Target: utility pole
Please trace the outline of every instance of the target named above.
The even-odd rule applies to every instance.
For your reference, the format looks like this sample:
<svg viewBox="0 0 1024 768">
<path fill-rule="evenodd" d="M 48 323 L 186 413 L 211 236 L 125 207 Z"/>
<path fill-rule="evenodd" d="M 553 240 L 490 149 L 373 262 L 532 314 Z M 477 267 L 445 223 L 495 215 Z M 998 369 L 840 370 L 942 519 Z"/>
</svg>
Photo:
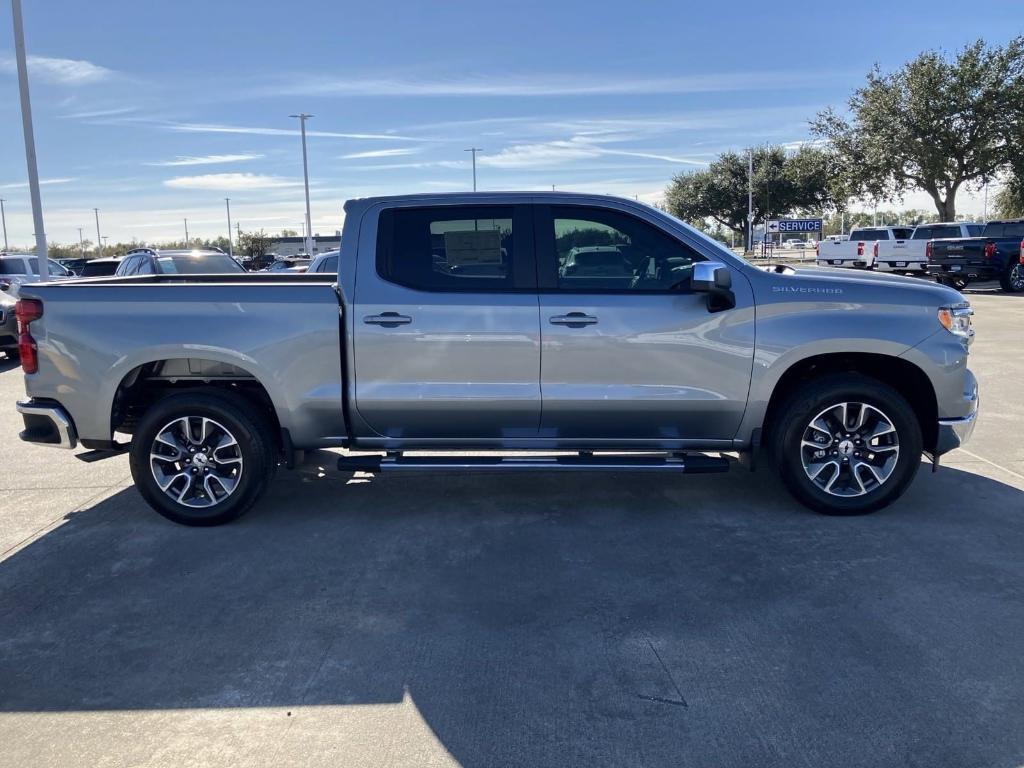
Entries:
<svg viewBox="0 0 1024 768">
<path fill-rule="evenodd" d="M 78 226 L 78 230 L 80 239 L 80 257 L 84 259 L 85 254 L 84 249 L 83 228 Z"/>
<path fill-rule="evenodd" d="M 305 122 L 314 115 L 304 113 L 290 115 L 290 117 L 300 120 L 303 163 L 306 211 L 305 216 L 305 247 L 307 255 L 311 256 L 313 251 L 310 209 L 308 165 Z"/>
<path fill-rule="evenodd" d="M 184 218 L 185 240 L 185 248 L 188 249 L 189 245 L 189 235 L 188 231 L 187 218 Z"/>
<path fill-rule="evenodd" d="M 96 240 L 98 256 L 101 257 L 103 256 L 102 245 L 102 241 L 98 216 L 98 208 L 94 208 L 96 226 L 97 242 Z"/>
<path fill-rule="evenodd" d="M 12 7 L 14 34 L 24 141 L 35 232 L 37 268 L 39 282 L 49 281 L 49 271 L 47 258 L 47 244 L 43 220 L 38 172 L 32 120 L 22 13 L 21 0 L 12 0 Z"/>
<path fill-rule="evenodd" d="M 746 251 L 752 251 L 752 245 L 753 204 L 753 167 L 752 150 L 748 150 L 748 218 Z"/>
<path fill-rule="evenodd" d="M 471 147 L 463 151 L 470 152 L 472 155 L 472 167 L 473 191 L 476 192 L 477 190 L 476 157 L 476 153 L 484 151 L 479 148 Z"/>
<path fill-rule="evenodd" d="M 6 225 L 5 212 L 3 204 L 6 201 L 0 197 L 0 221 L 2 221 L 3 234 L 4 240 L 4 252 L 7 252 L 9 248 L 7 234 Z"/>
<path fill-rule="evenodd" d="M 988 182 L 986 181 L 984 188 L 984 198 L 983 219 L 983 223 L 987 223 L 988 195 Z"/>
<path fill-rule="evenodd" d="M 225 198 L 227 214 L 227 225 L 229 252 L 229 256 L 233 257 L 233 251 L 232 238 L 231 225 L 230 202 L 230 198 Z"/>
</svg>

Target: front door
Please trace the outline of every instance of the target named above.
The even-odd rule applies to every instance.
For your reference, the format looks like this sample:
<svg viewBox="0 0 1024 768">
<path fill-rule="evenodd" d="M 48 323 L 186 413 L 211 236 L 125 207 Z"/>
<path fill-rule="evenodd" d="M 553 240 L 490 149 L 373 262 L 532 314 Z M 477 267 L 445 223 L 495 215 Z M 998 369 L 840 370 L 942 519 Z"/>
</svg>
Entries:
<svg viewBox="0 0 1024 768">
<path fill-rule="evenodd" d="M 355 292 L 354 345 L 356 408 L 359 417 L 378 435 L 398 440 L 445 439 L 496 442 L 537 437 L 540 415 L 539 369 L 540 365 L 539 321 L 532 226 L 529 206 L 451 206 L 403 207 L 383 210 L 378 219 L 375 254 L 361 245 Z"/>
<path fill-rule="evenodd" d="M 541 385 L 543 408 L 541 436 L 565 441 L 601 439 L 653 443 L 693 440 L 726 440 L 734 438 L 746 405 L 753 361 L 754 321 L 752 298 L 745 280 L 734 274 L 737 304 L 733 309 L 709 312 L 706 295 L 689 290 L 693 262 L 705 258 L 672 234 L 626 211 L 592 206 L 540 206 L 536 217 L 542 345 Z"/>
</svg>

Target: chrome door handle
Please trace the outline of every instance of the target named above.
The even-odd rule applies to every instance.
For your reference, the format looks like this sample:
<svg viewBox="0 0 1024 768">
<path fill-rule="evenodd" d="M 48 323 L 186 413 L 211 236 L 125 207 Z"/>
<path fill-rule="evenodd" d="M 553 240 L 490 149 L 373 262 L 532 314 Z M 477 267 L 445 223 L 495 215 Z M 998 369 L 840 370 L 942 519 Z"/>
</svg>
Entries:
<svg viewBox="0 0 1024 768">
<path fill-rule="evenodd" d="M 365 316 L 363 322 L 366 324 L 379 325 L 385 327 L 396 327 L 400 325 L 408 324 L 412 322 L 412 318 L 395 312 L 385 312 L 378 315 L 371 315 Z"/>
<path fill-rule="evenodd" d="M 556 325 L 563 325 L 575 328 L 580 328 L 588 325 L 592 325 L 598 323 L 598 318 L 581 312 L 571 312 L 564 315 L 557 315 L 549 318 L 550 323 Z"/>
</svg>

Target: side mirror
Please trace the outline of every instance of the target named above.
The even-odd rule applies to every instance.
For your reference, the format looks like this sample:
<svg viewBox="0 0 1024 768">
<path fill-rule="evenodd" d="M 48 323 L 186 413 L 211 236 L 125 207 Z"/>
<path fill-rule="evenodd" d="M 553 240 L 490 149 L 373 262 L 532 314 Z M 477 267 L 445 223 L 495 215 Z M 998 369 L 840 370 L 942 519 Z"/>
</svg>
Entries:
<svg viewBox="0 0 1024 768">
<path fill-rule="evenodd" d="M 731 273 L 725 265 L 719 262 L 706 261 L 694 263 L 691 289 L 695 292 L 703 292 L 708 294 L 707 298 L 708 312 L 714 312 L 733 308 L 735 304 L 735 297 L 731 289 L 732 284 Z"/>
</svg>

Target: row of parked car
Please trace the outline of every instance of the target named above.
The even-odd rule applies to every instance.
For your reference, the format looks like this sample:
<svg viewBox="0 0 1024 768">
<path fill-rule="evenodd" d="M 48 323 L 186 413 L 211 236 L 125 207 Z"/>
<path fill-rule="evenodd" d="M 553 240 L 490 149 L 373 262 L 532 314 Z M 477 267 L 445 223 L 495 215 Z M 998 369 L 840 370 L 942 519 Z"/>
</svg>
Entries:
<svg viewBox="0 0 1024 768">
<path fill-rule="evenodd" d="M 820 266 L 866 269 L 911 274 L 930 275 L 941 283 L 960 289 L 977 280 L 997 280 L 1005 292 L 1024 292 L 1024 219 L 990 221 L 984 224 L 973 222 L 949 222 L 922 224 L 915 227 L 902 226 L 864 227 L 852 230 L 848 239 L 830 238 L 819 243 L 816 250 L 816 263 Z"/>
</svg>

